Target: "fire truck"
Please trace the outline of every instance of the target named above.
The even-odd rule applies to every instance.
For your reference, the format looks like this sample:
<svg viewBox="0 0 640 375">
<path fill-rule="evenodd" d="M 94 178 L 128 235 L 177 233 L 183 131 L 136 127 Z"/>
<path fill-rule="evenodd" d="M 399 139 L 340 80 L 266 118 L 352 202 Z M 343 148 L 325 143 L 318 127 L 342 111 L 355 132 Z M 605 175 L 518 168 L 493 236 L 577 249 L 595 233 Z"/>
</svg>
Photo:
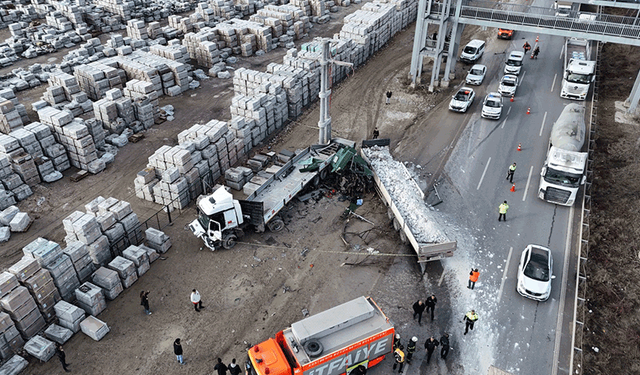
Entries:
<svg viewBox="0 0 640 375">
<path fill-rule="evenodd" d="M 369 368 L 381 362 L 393 349 L 394 325 L 370 297 L 360 297 L 292 324 L 289 328 L 279 332 L 272 338 L 251 347 L 248 351 L 247 369 L 251 375 L 332 375 L 349 374 L 352 370 L 361 365 Z"/>
</svg>

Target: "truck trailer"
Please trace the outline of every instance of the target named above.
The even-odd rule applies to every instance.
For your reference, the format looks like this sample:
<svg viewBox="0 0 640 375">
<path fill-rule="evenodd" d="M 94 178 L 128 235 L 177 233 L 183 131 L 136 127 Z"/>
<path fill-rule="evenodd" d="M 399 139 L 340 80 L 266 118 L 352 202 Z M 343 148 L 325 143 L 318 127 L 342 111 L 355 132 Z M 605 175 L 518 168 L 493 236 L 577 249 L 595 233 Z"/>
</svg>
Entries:
<svg viewBox="0 0 640 375">
<path fill-rule="evenodd" d="M 248 351 L 247 369 L 250 375 L 333 375 L 348 374 L 355 368 L 361 365 L 367 368 L 373 367 L 384 359 L 386 355 L 391 353 L 394 334 L 394 325 L 370 297 L 360 297 L 294 323 L 288 328 L 279 332 L 272 338 L 251 347 Z"/>
<path fill-rule="evenodd" d="M 284 222 L 278 214 L 282 208 L 307 186 L 311 184 L 316 185 L 327 176 L 332 168 L 332 162 L 339 151 L 345 148 L 353 148 L 356 143 L 342 139 L 333 139 L 329 145 L 315 145 L 298 152 L 282 166 L 276 166 L 268 179 L 264 180 L 256 190 L 244 199 L 235 199 L 227 187 L 220 187 L 211 194 L 199 197 L 197 202 L 198 218 L 190 223 L 189 227 L 194 235 L 202 239 L 207 247 L 213 250 L 223 247 L 227 249 L 232 248 L 238 239 L 244 235 L 244 228 L 251 226 L 258 232 L 264 232 L 266 228 L 274 232 L 278 232 L 284 228 Z"/>
<path fill-rule="evenodd" d="M 566 38 L 564 47 L 565 53 L 563 78 L 560 96 L 563 98 L 577 100 L 585 100 L 587 96 L 591 83 L 595 80 L 595 75 L 596 61 L 590 61 L 591 55 L 590 43 L 588 40 L 575 38 Z"/>
<path fill-rule="evenodd" d="M 584 144 L 586 131 L 585 120 L 585 106 L 580 104 L 569 104 L 564 109 L 552 128 L 546 160 L 542 168 L 538 196 L 542 199 L 559 205 L 571 206 L 575 201 L 580 185 L 584 184 L 586 164 L 588 154 L 580 151 Z"/>
</svg>

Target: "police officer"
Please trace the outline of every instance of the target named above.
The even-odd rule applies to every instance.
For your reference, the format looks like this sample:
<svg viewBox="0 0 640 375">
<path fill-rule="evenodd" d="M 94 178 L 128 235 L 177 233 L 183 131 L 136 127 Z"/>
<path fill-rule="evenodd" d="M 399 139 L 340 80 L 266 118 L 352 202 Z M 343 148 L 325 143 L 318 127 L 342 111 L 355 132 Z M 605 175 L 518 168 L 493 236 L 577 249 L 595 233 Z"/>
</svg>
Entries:
<svg viewBox="0 0 640 375">
<path fill-rule="evenodd" d="M 401 346 L 401 341 L 400 334 L 398 333 L 396 333 L 394 338 L 393 347 L 394 352 L 395 350 L 395 349 Z"/>
<path fill-rule="evenodd" d="M 513 164 L 509 166 L 507 175 L 506 179 L 509 179 L 511 184 L 512 182 L 513 184 L 513 178 L 516 168 L 516 163 L 514 162 Z"/>
<path fill-rule="evenodd" d="M 403 351 L 403 346 L 400 344 L 394 351 L 394 362 L 393 369 L 394 371 L 399 364 L 399 371 L 397 372 L 401 373 L 402 371 L 405 359 L 405 355 Z"/>
<path fill-rule="evenodd" d="M 422 300 L 419 300 L 413 304 L 413 308 L 414 312 L 413 317 L 414 321 L 417 315 L 418 317 L 418 321 L 419 325 L 421 325 L 421 321 L 422 315 L 426 307 Z"/>
<path fill-rule="evenodd" d="M 435 349 L 439 344 L 439 342 L 432 336 L 425 342 L 425 346 L 427 354 L 427 363 L 429 363 L 431 356 Z"/>
<path fill-rule="evenodd" d="M 373 132 L 373 139 L 377 139 L 379 136 L 379 131 L 377 127 L 376 127 Z"/>
<path fill-rule="evenodd" d="M 445 333 L 441 336 L 440 341 L 441 346 L 442 344 L 441 353 L 441 358 L 446 360 L 450 347 L 449 340 L 449 333 Z"/>
<path fill-rule="evenodd" d="M 435 306 L 437 302 L 437 298 L 433 294 L 425 300 L 426 309 L 427 313 L 431 312 L 431 321 L 435 320 L 434 319 L 434 312 Z"/>
<path fill-rule="evenodd" d="M 409 341 L 407 345 L 406 353 L 406 359 L 408 363 L 411 363 L 412 356 L 416 349 L 416 347 L 418 339 L 415 335 Z"/>
<path fill-rule="evenodd" d="M 473 330 L 474 324 L 478 319 L 479 317 L 475 310 L 470 310 L 472 311 L 467 312 L 464 317 L 463 319 L 465 322 L 466 320 L 464 336 L 468 333 L 469 329 Z"/>
<path fill-rule="evenodd" d="M 509 210 L 509 204 L 508 206 L 506 199 L 499 207 L 499 221 L 501 221 L 504 219 L 505 222 L 506 220 L 506 215 L 508 208 Z"/>
</svg>

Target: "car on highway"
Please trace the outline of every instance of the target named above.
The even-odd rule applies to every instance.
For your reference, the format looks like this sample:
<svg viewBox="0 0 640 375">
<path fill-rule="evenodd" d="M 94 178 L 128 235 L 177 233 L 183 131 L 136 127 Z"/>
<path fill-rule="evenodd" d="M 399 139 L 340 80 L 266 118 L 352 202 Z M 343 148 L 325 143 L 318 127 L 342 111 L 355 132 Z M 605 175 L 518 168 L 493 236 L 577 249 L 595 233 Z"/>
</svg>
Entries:
<svg viewBox="0 0 640 375">
<path fill-rule="evenodd" d="M 472 104 L 475 98 L 475 94 L 474 90 L 468 87 L 461 87 L 458 91 L 452 98 L 449 105 L 449 109 L 456 112 L 466 112 Z"/>
<path fill-rule="evenodd" d="M 522 69 L 524 57 L 525 56 L 524 52 L 520 51 L 511 51 L 505 63 L 504 74 L 519 75 Z"/>
<path fill-rule="evenodd" d="M 482 118 L 494 119 L 498 120 L 501 116 L 503 106 L 502 97 L 498 92 L 492 92 L 487 94 L 483 102 L 481 114 Z"/>
<path fill-rule="evenodd" d="M 514 35 L 515 31 L 516 30 L 509 29 L 505 29 L 499 28 L 498 31 L 498 38 L 503 39 L 512 39 Z"/>
<path fill-rule="evenodd" d="M 473 85 L 481 85 L 485 77 L 487 71 L 487 67 L 485 65 L 477 64 L 472 66 L 468 73 L 466 77 L 466 83 Z"/>
<path fill-rule="evenodd" d="M 486 44 L 485 41 L 474 39 L 467 44 L 464 48 L 460 56 L 460 61 L 467 63 L 474 63 L 481 58 L 484 52 Z"/>
<path fill-rule="evenodd" d="M 501 95 L 506 96 L 511 96 L 515 95 L 518 85 L 518 77 L 513 75 L 504 75 L 501 79 L 499 84 L 498 91 Z"/>
<path fill-rule="evenodd" d="M 545 301 L 549 298 L 551 291 L 551 282 L 555 277 L 553 274 L 553 262 L 551 250 L 541 245 L 530 244 L 523 250 L 519 265 L 517 277 L 517 292 L 523 296 L 538 301 Z"/>
</svg>

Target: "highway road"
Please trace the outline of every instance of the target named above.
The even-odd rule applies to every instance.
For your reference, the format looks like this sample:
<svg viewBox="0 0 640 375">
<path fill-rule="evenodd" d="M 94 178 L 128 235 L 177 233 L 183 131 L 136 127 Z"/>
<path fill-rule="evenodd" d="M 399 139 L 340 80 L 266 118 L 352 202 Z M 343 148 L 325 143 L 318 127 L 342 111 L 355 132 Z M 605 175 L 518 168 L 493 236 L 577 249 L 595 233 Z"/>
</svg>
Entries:
<svg viewBox="0 0 640 375">
<path fill-rule="evenodd" d="M 488 91 L 496 91 L 503 72 L 505 56 L 511 50 L 520 50 L 526 39 L 533 46 L 537 35 L 518 33 L 513 41 L 494 40 L 490 43 L 486 53 L 479 62 L 488 66 L 488 75 L 481 86 L 472 86 L 476 92 L 476 101 L 466 114 L 453 113 L 440 108 L 432 114 L 429 120 L 439 123 L 462 122 L 461 133 L 444 169 L 447 182 L 441 188 L 446 203 L 438 207 L 446 219 L 460 227 L 459 249 L 455 257 L 443 262 L 442 267 L 430 264 L 427 271 L 433 280 L 444 280 L 453 302 L 448 330 L 456 333 L 454 338 L 459 349 L 458 360 L 464 367 L 464 374 L 486 374 L 489 364 L 518 375 L 568 374 L 568 354 L 570 350 L 570 335 L 568 321 L 571 317 L 575 274 L 575 257 L 572 252 L 573 225 L 579 212 L 573 208 L 551 204 L 537 198 L 537 190 L 552 125 L 569 101 L 559 97 L 562 74 L 564 37 L 540 36 L 541 53 L 536 61 L 526 57 L 514 103 L 505 98 L 502 117 L 499 121 L 482 119 L 480 115 L 482 100 Z M 549 301 L 537 302 L 520 296 L 516 291 L 516 275 L 522 250 L 531 242 L 551 248 L 554 261 L 552 292 Z M 434 156 L 448 150 L 432 150 L 416 147 L 405 152 L 400 158 L 424 165 L 432 161 Z M 470 309 L 475 309 L 480 317 L 475 330 L 466 336 L 462 335 L 461 317 Z M 474 292 L 465 288 L 470 267 L 478 267 L 482 274 Z M 508 166 L 514 162 L 518 163 L 514 179 L 516 191 L 510 192 L 511 184 L 505 179 Z M 506 199 L 510 206 L 506 222 L 498 222 L 498 207 Z M 517 151 L 518 144 L 522 144 L 522 151 Z"/>
</svg>

